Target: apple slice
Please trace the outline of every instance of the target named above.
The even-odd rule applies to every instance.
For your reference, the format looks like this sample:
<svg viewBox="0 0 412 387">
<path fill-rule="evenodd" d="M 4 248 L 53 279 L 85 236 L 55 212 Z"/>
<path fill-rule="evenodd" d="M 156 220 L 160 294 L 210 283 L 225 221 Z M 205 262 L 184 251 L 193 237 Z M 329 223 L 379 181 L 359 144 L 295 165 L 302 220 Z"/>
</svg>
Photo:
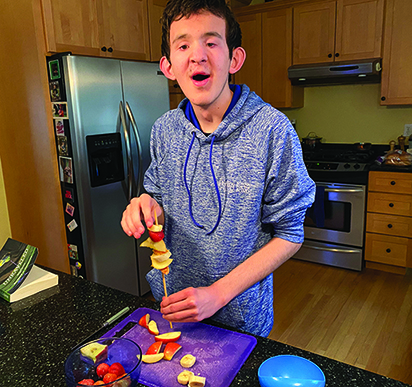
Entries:
<svg viewBox="0 0 412 387">
<path fill-rule="evenodd" d="M 159 353 L 161 348 L 163 344 L 161 341 L 157 341 L 150 345 L 151 346 L 147 349 L 146 353 L 147 355 L 151 354 L 155 354 Z"/>
<path fill-rule="evenodd" d="M 83 357 L 90 359 L 93 363 L 97 363 L 107 359 L 108 351 L 107 345 L 105 345 L 98 343 L 90 343 L 80 349 L 80 352 Z"/>
<path fill-rule="evenodd" d="M 180 338 L 181 334 L 181 332 L 179 331 L 176 331 L 172 332 L 168 332 L 160 335 L 156 335 L 155 337 L 155 341 L 161 341 L 164 343 L 172 342 L 176 341 Z"/>
<path fill-rule="evenodd" d="M 142 361 L 145 363 L 155 363 L 163 359 L 164 355 L 163 353 L 158 353 L 156 354 L 148 354 L 142 355 Z"/>
<path fill-rule="evenodd" d="M 181 345 L 175 342 L 170 342 L 166 344 L 164 351 L 164 359 L 170 361 L 173 357 L 182 347 Z"/>
<path fill-rule="evenodd" d="M 156 322 L 153 320 L 151 320 L 148 325 L 147 328 L 149 332 L 150 333 L 154 335 L 159 335 L 159 331 Z"/>
<path fill-rule="evenodd" d="M 150 238 L 150 237 L 140 244 L 141 247 L 146 247 L 150 248 L 154 250 L 165 252 L 167 251 L 167 249 L 164 241 L 162 240 L 155 242 Z"/>
<path fill-rule="evenodd" d="M 143 327 L 147 328 L 150 321 L 150 316 L 151 315 L 147 314 L 143 316 L 142 316 L 139 321 L 139 322 L 137 323 Z"/>
</svg>

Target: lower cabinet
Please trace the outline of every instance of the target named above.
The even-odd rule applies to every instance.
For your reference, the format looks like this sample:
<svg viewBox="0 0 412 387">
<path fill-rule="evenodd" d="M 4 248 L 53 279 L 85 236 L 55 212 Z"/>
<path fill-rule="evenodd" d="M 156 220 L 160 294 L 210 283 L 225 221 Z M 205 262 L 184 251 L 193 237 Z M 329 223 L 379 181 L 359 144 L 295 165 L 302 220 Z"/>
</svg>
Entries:
<svg viewBox="0 0 412 387">
<path fill-rule="evenodd" d="M 366 231 L 365 250 L 365 255 L 366 267 L 374 268 L 399 273 L 405 273 L 407 268 L 412 266 L 412 174 L 408 173 L 394 172 L 382 172 L 372 171 L 369 177 Z"/>
</svg>

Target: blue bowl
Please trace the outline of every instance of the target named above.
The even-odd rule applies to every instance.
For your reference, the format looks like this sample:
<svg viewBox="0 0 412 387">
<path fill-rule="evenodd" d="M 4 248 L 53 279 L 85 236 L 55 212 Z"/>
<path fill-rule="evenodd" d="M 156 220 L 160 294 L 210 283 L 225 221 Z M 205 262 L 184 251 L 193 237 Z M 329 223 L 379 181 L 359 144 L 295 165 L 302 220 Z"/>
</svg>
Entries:
<svg viewBox="0 0 412 387">
<path fill-rule="evenodd" d="M 141 370 L 141 363 L 142 351 L 138 344 L 127 338 L 118 338 L 113 337 L 109 338 L 103 338 L 81 345 L 74 349 L 64 363 L 66 383 L 68 387 L 79 387 L 78 382 L 84 379 L 92 379 L 96 381 L 100 379 L 96 374 L 96 367 L 103 362 L 109 365 L 118 362 L 122 364 L 126 373 L 123 377 L 114 382 L 101 386 L 134 387 L 137 385 Z M 89 344 L 95 342 L 108 345 L 107 358 L 96 363 L 96 364 L 81 355 L 80 349 Z"/>
<path fill-rule="evenodd" d="M 325 387 L 325 377 L 321 369 L 314 363 L 302 357 L 291 355 L 280 355 L 268 359 L 261 364 L 258 371 L 258 376 L 261 387 L 290 387 L 294 386 L 305 387 Z"/>
</svg>

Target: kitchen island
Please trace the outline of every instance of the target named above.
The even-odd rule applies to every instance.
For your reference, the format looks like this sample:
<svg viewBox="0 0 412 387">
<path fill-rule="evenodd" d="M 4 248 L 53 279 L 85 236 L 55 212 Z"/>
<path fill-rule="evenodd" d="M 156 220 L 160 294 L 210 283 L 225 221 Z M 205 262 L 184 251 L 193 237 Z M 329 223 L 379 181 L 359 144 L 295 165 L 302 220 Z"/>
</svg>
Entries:
<svg viewBox="0 0 412 387">
<path fill-rule="evenodd" d="M 42 387 L 65 387 L 63 364 L 72 348 L 91 335 L 91 339 L 98 338 L 115 326 L 119 321 L 115 322 L 99 332 L 92 335 L 110 317 L 126 307 L 130 307 L 130 312 L 143 307 L 159 310 L 159 304 L 142 297 L 138 297 L 103 286 L 86 280 L 58 272 L 59 276 L 59 285 L 23 300 L 10 304 L 0 298 L 0 386 L 15 387 L 35 386 Z M 257 344 L 236 376 L 230 386 L 259 387 L 257 372 L 261 363 L 270 357 L 282 354 L 290 354 L 304 357 L 316 363 L 323 371 L 326 377 L 326 386 L 357 387 L 395 387 L 408 386 L 403 383 L 324 357 L 262 337 L 257 337 Z M 228 329 L 232 329 L 209 321 L 204 322 Z"/>
</svg>

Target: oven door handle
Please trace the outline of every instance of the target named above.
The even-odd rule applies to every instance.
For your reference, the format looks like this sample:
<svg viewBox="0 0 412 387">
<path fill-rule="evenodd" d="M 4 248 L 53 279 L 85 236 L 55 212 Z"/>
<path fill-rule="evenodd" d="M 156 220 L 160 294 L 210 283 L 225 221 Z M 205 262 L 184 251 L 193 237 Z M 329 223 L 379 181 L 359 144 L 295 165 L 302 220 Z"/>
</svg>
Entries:
<svg viewBox="0 0 412 387">
<path fill-rule="evenodd" d="M 303 247 L 312 249 L 317 250 L 332 252 L 345 253 L 351 254 L 352 253 L 359 253 L 359 250 L 343 249 L 334 248 L 322 247 L 310 245 L 305 244 Z"/>
<path fill-rule="evenodd" d="M 365 192 L 361 189 L 349 189 L 331 188 L 325 188 L 325 192 L 329 192 L 344 193 L 360 193 Z"/>
</svg>

